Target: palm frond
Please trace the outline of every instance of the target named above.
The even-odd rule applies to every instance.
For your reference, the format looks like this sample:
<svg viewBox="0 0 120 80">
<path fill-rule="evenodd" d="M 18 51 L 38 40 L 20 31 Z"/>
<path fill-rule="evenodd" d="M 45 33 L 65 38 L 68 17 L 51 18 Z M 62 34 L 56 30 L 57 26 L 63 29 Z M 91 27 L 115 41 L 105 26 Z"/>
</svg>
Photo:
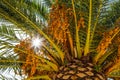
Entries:
<svg viewBox="0 0 120 80">
<path fill-rule="evenodd" d="M 32 21 L 36 23 L 37 25 L 41 25 L 41 23 L 45 25 L 46 24 L 48 23 L 45 23 L 48 17 L 47 14 L 48 16 L 50 5 L 51 7 L 51 2 L 48 0 L 43 0 L 45 1 L 41 0 L 40 1 L 38 0 L 34 0 L 36 1 L 32 0 L 17 1 L 15 0 L 11 2 L 11 1 L 8 0 L 8 1 L 11 5 L 16 4 L 12 7 L 14 7 L 24 14 L 26 16 Z"/>
<path fill-rule="evenodd" d="M 58 52 L 58 54 L 59 54 L 62 61 L 63 61 L 64 58 L 63 53 L 55 44 L 43 31 L 38 27 L 40 26 L 38 26 L 28 18 L 22 13 L 14 8 L 9 2 L 5 1 L 3 1 L 5 5 L 9 7 L 13 12 L 19 14 L 17 15 L 21 16 L 22 20 L 24 20 L 26 23 L 26 20 L 29 25 L 30 27 L 31 25 L 32 29 L 37 30 L 37 32 L 45 37 L 53 46 Z M 4 15 L 8 17 L 9 18 L 6 18 L 10 20 L 11 18 L 10 17 L 12 16 Z M 18 20 L 14 20 L 15 22 L 16 23 L 20 23 L 15 21 L 17 21 Z M 1 14 L 5 15 L 2 13 L 1 13 Z M 15 19 L 15 18 L 14 17 L 14 19 Z M 24 22 L 23 21 L 23 23 L 24 23 Z"/>
<path fill-rule="evenodd" d="M 13 51 L 15 45 L 19 43 L 20 39 L 19 40 L 18 35 L 21 35 L 17 33 L 16 35 L 16 32 L 22 31 L 19 29 L 17 29 L 15 25 L 11 25 L 10 23 L 6 25 L 7 24 L 3 24 L 5 23 L 9 23 L 5 20 L 4 22 L 0 27 L 0 46 L 1 44 L 0 49 L 0 71 L 5 72 L 7 71 L 9 75 L 10 72 L 14 72 L 15 71 L 19 73 L 20 74 L 19 72 L 21 72 L 20 66 L 19 66 L 22 62 L 21 61 L 17 61 L 18 57 L 18 55 L 15 55 Z M 9 80 L 9 78 L 5 79 L 7 80 L 8 79 Z M 11 78 L 12 80 L 12 77 Z"/>
<path fill-rule="evenodd" d="M 13 77 L 15 78 L 11 77 L 5 76 L 1 74 L 0 75 L 0 79 L 3 80 L 13 80 L 11 79 L 17 80 L 18 78 Z"/>
<path fill-rule="evenodd" d="M 114 78 L 118 80 L 119 80 L 120 76 L 120 69 L 115 69 L 117 70 L 112 70 L 114 71 L 110 72 L 108 76 Z M 118 78 L 119 79 L 117 79 L 117 78 Z"/>
<path fill-rule="evenodd" d="M 101 24 L 104 25 L 108 27 L 113 27 L 114 25 L 114 21 L 115 23 L 116 19 L 118 19 L 120 15 L 118 14 L 120 14 L 119 9 L 120 11 L 120 8 L 118 7 L 120 4 L 119 5 L 120 1 L 118 0 L 114 1 L 111 1 L 111 3 L 107 3 L 111 6 L 106 6 L 106 13 L 102 15 L 104 18 L 102 22 L 101 20 Z M 109 24 L 108 25 L 108 23 L 109 23 Z"/>
</svg>

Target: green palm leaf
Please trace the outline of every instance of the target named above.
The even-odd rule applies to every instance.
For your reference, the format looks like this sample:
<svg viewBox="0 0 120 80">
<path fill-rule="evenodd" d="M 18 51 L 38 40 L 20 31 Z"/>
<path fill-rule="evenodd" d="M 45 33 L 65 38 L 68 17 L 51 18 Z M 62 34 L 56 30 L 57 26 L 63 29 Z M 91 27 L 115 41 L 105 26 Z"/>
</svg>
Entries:
<svg viewBox="0 0 120 80">
<path fill-rule="evenodd" d="M 70 65 L 73 59 L 82 60 L 78 63 L 83 65 L 84 61 L 89 61 L 94 65 L 94 69 L 99 72 L 102 72 L 102 70 L 106 70 L 103 73 L 107 74 L 109 78 L 110 77 L 116 77 L 120 76 L 119 73 L 119 69 L 120 65 L 118 65 L 119 57 L 119 49 L 120 41 L 119 43 L 120 30 L 119 25 L 120 27 L 119 21 L 120 23 L 119 15 L 117 10 L 120 2 L 116 2 L 113 6 L 110 7 L 106 4 L 109 4 L 109 0 L 68 0 L 70 1 L 64 0 L 12 0 L 14 1 L 8 0 L 1 0 L 0 3 L 0 15 L 1 21 L 3 20 L 7 22 L 11 22 L 12 23 L 11 27 L 10 25 L 2 24 L 0 27 L 0 66 L 2 71 L 4 71 L 8 69 L 13 69 L 21 73 L 22 69 L 28 76 L 28 80 L 35 79 L 45 79 L 52 80 L 49 78 L 54 77 L 49 74 L 58 74 L 59 70 L 60 67 L 60 70 L 62 65 L 63 69 L 70 61 Z M 36 35 L 43 37 L 44 39 L 43 43 L 41 47 L 35 50 L 31 45 L 32 45 L 32 40 L 35 36 Z M 1 78 L 3 77 L 1 74 Z M 115 75 L 112 74 L 117 74 Z"/>
</svg>

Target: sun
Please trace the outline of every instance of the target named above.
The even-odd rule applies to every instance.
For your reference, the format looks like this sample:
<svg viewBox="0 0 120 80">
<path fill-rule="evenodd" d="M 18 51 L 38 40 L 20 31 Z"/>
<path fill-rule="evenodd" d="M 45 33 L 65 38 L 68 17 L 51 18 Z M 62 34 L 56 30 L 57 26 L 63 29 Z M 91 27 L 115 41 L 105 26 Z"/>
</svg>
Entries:
<svg viewBox="0 0 120 80">
<path fill-rule="evenodd" d="M 35 51 L 38 51 L 43 45 L 43 43 L 44 39 L 39 37 L 34 37 L 33 39 L 32 37 L 31 43 L 31 47 L 34 48 Z"/>
</svg>

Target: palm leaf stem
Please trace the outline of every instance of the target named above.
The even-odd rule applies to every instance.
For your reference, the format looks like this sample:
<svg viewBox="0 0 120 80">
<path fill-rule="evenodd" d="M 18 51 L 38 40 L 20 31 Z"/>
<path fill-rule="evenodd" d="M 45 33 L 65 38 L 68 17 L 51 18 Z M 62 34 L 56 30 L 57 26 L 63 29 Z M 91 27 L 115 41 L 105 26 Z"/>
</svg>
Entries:
<svg viewBox="0 0 120 80">
<path fill-rule="evenodd" d="M 88 24 L 87 37 L 85 47 L 84 52 L 84 56 L 85 56 L 89 53 L 90 41 L 90 37 L 91 27 L 92 15 L 92 0 L 90 0 L 89 5 L 89 19 Z"/>
<path fill-rule="evenodd" d="M 1 60 L 0 58 L 0 63 L 4 62 L 5 63 L 9 62 L 10 63 L 27 63 L 23 61 L 9 60 Z M 31 63 L 30 61 L 29 63 Z"/>
<path fill-rule="evenodd" d="M 77 53 L 77 57 L 80 58 L 82 54 L 81 51 L 79 38 L 79 34 L 78 33 L 79 31 L 77 23 L 76 11 L 75 10 L 74 0 L 72 0 L 72 4 L 74 15 L 75 24 L 76 30 L 76 37 L 75 35 L 76 39 L 75 37 L 76 41 Z"/>
<path fill-rule="evenodd" d="M 94 24 L 93 31 L 92 30 L 91 35 L 90 44 L 91 44 L 93 39 L 96 28 L 98 21 L 101 11 L 102 5 L 103 7 L 102 0 L 100 0 L 100 4 L 98 10 L 97 17 L 96 15 L 96 20 Z"/>
<path fill-rule="evenodd" d="M 40 75 L 42 76 L 37 76 L 28 78 L 27 80 L 35 80 L 38 79 L 36 80 L 40 79 L 51 80 L 48 75 Z"/>
<path fill-rule="evenodd" d="M 75 57 L 74 50 L 73 41 L 72 36 L 69 31 L 68 36 L 68 38 L 70 46 L 71 53 L 73 57 Z"/>
</svg>

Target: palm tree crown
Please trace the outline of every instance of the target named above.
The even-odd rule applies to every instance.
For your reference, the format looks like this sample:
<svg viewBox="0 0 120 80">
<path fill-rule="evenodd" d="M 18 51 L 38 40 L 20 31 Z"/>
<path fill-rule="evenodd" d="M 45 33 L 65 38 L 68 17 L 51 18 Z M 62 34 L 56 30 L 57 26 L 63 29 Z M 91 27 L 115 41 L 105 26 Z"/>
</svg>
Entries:
<svg viewBox="0 0 120 80">
<path fill-rule="evenodd" d="M 4 25 L 0 26 L 0 45 L 1 43 L 0 50 L 0 64 L 2 70 L 10 69 L 14 69 L 14 71 L 22 76 L 24 73 L 28 78 L 28 80 L 34 79 L 59 80 L 66 80 L 70 79 L 77 80 L 81 79 L 86 80 L 88 79 L 93 80 L 105 80 L 109 77 L 119 77 L 120 75 L 119 65 L 120 59 L 119 55 L 120 51 L 120 23 L 120 19 L 118 13 L 112 11 L 117 11 L 120 1 L 116 2 L 114 6 L 113 6 L 109 10 L 107 5 L 110 0 L 11 0 L 0 0 L 0 18 L 6 22 L 11 22 L 12 25 Z"/>
</svg>

